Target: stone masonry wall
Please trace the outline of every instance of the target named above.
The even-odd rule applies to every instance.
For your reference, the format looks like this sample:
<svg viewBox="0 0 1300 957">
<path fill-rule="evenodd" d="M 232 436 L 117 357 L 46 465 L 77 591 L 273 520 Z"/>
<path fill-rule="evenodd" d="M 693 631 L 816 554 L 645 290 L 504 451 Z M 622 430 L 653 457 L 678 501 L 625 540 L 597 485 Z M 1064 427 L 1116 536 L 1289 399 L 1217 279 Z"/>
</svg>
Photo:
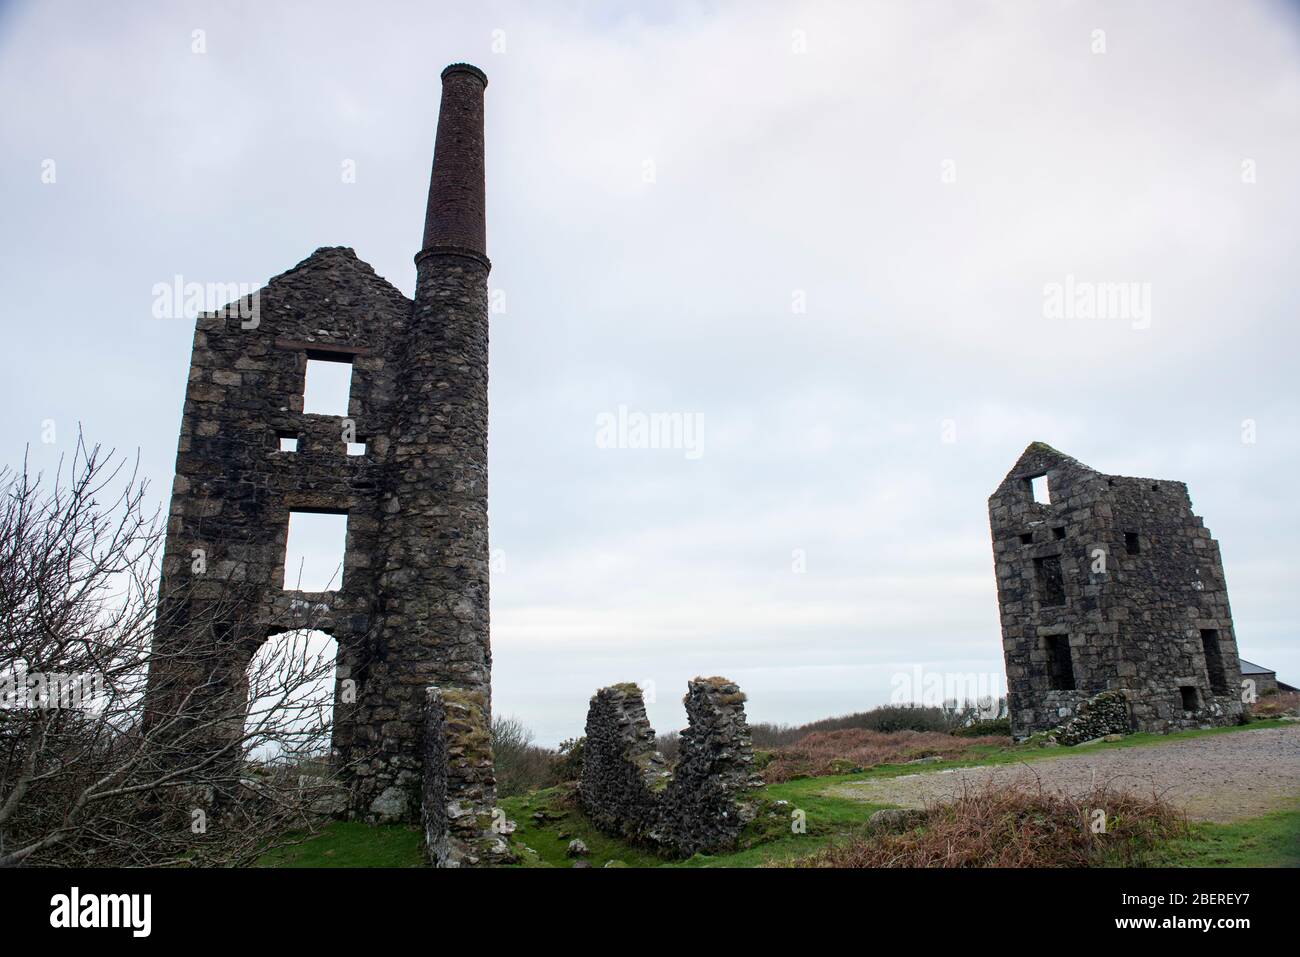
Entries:
<svg viewBox="0 0 1300 957">
<path fill-rule="evenodd" d="M 743 801 L 744 794 L 762 782 L 754 771 L 754 756 L 744 708 L 745 696 L 736 685 L 723 677 L 697 678 L 689 682 L 685 703 L 689 726 L 681 733 L 679 754 L 669 783 L 661 801 L 658 830 L 667 844 L 686 855 L 732 845 L 752 816 L 752 809 Z"/>
<path fill-rule="evenodd" d="M 1242 713 L 1239 662 L 1218 545 L 1192 510 L 1186 486 L 1178 482 L 1104 475 L 1042 443 L 1033 443 L 988 501 L 1013 733 L 1019 736 L 1059 726 L 1092 696 L 1107 690 L 1126 690 L 1135 730 L 1158 731 L 1232 722 Z M 1030 480 L 1045 475 L 1050 501 L 1034 502 Z"/>
<path fill-rule="evenodd" d="M 658 801 L 668 777 L 667 762 L 655 748 L 655 733 L 648 720 L 641 690 L 636 684 L 624 683 L 598 690 L 591 700 L 586 721 L 582 776 L 579 787 L 579 796 L 584 811 L 597 827 L 609 834 L 637 842 L 652 841 L 658 821 Z"/>
<path fill-rule="evenodd" d="M 1104 737 L 1113 734 L 1129 734 L 1132 729 L 1132 719 L 1128 702 L 1128 691 L 1117 690 L 1102 692 L 1079 704 L 1070 718 L 1049 734 L 1061 745 L 1074 745 Z"/>
<path fill-rule="evenodd" d="M 260 314 L 249 320 L 246 309 L 200 317 L 196 329 L 169 517 L 156 641 L 165 652 L 150 676 L 145 719 L 164 717 L 189 695 L 211 693 L 211 707 L 237 713 L 244 696 L 245 670 L 258 647 L 272 634 L 309 626 L 332 635 L 339 646 L 333 744 L 337 767 L 350 792 L 350 816 L 372 821 L 415 821 L 422 815 L 428 742 L 426 688 L 442 688 L 449 716 L 457 693 L 468 695 L 484 727 L 490 726 L 489 550 L 487 512 L 488 306 L 483 139 L 484 74 L 475 67 L 455 63 L 444 71 L 425 229 L 416 261 L 416 298 L 410 300 L 345 248 L 322 249 L 257 292 Z M 291 511 L 346 514 L 347 536 L 341 579 L 334 591 L 307 593 L 283 586 L 287 525 Z M 304 372 L 310 358 L 350 362 L 353 373 L 346 417 L 303 414 Z M 489 816 L 496 800 L 489 756 L 485 774 L 448 776 L 448 805 Z M 220 735 L 238 734 L 236 713 L 202 749 L 220 749 Z M 194 550 L 205 553 L 206 572 L 193 571 Z M 297 451 L 279 451 L 279 439 L 297 438 Z M 349 455 L 348 442 L 364 443 L 364 455 Z"/>
<path fill-rule="evenodd" d="M 159 651 L 149 677 L 146 713 L 150 719 L 173 712 L 187 695 L 218 689 L 234 699 L 210 702 L 222 714 L 237 714 L 246 693 L 246 668 L 260 645 L 276 633 L 309 626 L 330 634 L 338 644 L 338 692 L 346 679 L 358 680 L 364 698 L 367 673 L 376 655 L 373 634 L 378 599 L 374 560 L 380 551 L 379 489 L 392 451 L 388 438 L 395 387 L 394 343 L 406 334 L 412 303 L 346 248 L 323 248 L 258 291 L 256 317 L 245 318 L 235 309 L 200 316 L 196 324 L 167 529 L 155 642 Z M 304 592 L 283 584 L 290 511 L 346 513 L 347 531 L 341 579 L 330 592 Z M 303 413 L 304 378 L 309 358 L 346 359 L 352 365 L 347 417 Z M 352 764 L 357 702 L 336 693 L 333 744 L 343 768 Z M 344 429 L 349 419 L 366 447 L 364 455 L 348 455 Z M 279 451 L 280 437 L 296 438 L 297 451 Z"/>
<path fill-rule="evenodd" d="M 433 688 L 426 689 L 426 714 L 422 815 L 427 859 L 436 866 L 451 867 L 505 863 L 514 859 L 506 838 L 514 827 L 497 813 L 483 810 L 492 806 L 495 789 L 490 730 L 485 697 L 481 692 Z"/>
<path fill-rule="evenodd" d="M 664 759 L 654 748 L 655 734 L 647 719 L 640 689 L 632 683 L 602 689 L 592 698 L 587 720 L 583 772 L 578 794 L 585 814 L 602 830 L 625 839 L 655 846 L 677 857 L 719 850 L 733 845 L 754 813 L 743 797 L 760 782 L 753 770 L 753 752 L 740 689 L 726 678 L 693 678 L 685 698 L 689 725 L 681 734 L 681 751 L 671 774 Z"/>
</svg>

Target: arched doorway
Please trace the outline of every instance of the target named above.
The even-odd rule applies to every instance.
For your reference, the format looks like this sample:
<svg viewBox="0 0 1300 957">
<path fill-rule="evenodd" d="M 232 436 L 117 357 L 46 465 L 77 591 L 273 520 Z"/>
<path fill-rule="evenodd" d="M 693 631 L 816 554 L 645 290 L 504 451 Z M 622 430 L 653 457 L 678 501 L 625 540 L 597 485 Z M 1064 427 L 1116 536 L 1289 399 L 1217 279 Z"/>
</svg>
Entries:
<svg viewBox="0 0 1300 957">
<path fill-rule="evenodd" d="M 247 695 L 248 709 L 244 724 L 245 752 L 249 760 L 262 764 L 297 766 L 307 771 L 312 765 L 323 769 L 329 762 L 334 710 L 338 649 L 336 640 L 324 631 L 305 629 L 281 631 L 270 636 L 253 655 L 247 670 Z"/>
</svg>

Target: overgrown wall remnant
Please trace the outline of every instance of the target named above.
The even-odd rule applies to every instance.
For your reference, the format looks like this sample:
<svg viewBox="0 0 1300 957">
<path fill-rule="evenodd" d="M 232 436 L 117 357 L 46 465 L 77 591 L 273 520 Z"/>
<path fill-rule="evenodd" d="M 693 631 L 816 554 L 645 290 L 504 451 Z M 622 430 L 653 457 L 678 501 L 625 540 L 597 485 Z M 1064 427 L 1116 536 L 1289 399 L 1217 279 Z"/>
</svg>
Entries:
<svg viewBox="0 0 1300 957">
<path fill-rule="evenodd" d="M 1233 723 L 1242 713 L 1242 680 L 1219 546 L 1193 510 L 1186 486 L 1180 482 L 1103 474 L 1040 442 L 1029 446 L 988 501 L 1012 730 L 1016 738 L 1057 727 L 1079 712 L 1085 702 L 1104 691 L 1125 691 L 1134 730 L 1158 731 Z M 1035 482 L 1046 485 L 1046 496 L 1035 494 Z"/>
<path fill-rule="evenodd" d="M 586 723 L 582 773 L 579 792 L 584 811 L 596 826 L 607 833 L 635 841 L 653 840 L 652 833 L 657 822 L 658 796 L 665 784 L 668 774 L 665 760 L 655 748 L 655 734 L 648 721 L 641 689 L 632 682 L 599 689 L 591 699 Z"/>
<path fill-rule="evenodd" d="M 689 725 L 682 733 L 678 760 L 671 774 L 663 757 L 654 749 L 655 735 L 648 721 L 640 689 L 634 684 L 622 684 L 599 690 L 592 699 L 587 720 L 583 772 L 578 794 L 585 814 L 603 831 L 632 841 L 653 845 L 677 857 L 731 847 L 754 814 L 744 799 L 746 792 L 761 783 L 754 771 L 752 745 L 744 709 L 745 697 L 734 683 L 723 677 L 692 679 L 685 700 Z"/>
<path fill-rule="evenodd" d="M 753 816 L 753 810 L 743 799 L 743 795 L 761 782 L 754 769 L 752 744 L 744 707 L 745 696 L 736 684 L 722 677 L 691 679 L 684 702 L 688 717 L 688 727 L 681 733 L 679 756 L 660 804 L 659 832 L 665 842 L 684 855 L 732 845 Z"/>
<path fill-rule="evenodd" d="M 1074 745 L 1113 734 L 1128 734 L 1133 728 L 1127 696 L 1128 692 L 1118 690 L 1101 692 L 1079 705 L 1076 713 L 1050 734 L 1061 745 Z"/>
<path fill-rule="evenodd" d="M 495 790 L 487 700 L 482 692 L 431 687 L 426 690 L 426 712 L 422 815 L 427 859 L 436 866 L 455 867 L 466 865 L 505 863 L 514 859 L 506 837 L 513 828 L 493 807 Z"/>
</svg>

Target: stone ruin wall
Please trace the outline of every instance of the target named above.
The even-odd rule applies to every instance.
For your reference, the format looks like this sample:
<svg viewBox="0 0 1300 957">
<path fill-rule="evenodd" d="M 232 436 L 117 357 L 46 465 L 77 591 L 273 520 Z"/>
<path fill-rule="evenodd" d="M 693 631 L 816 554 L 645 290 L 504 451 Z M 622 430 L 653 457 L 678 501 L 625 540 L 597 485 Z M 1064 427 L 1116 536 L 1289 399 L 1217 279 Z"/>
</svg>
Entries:
<svg viewBox="0 0 1300 957">
<path fill-rule="evenodd" d="M 640 688 L 634 684 L 625 683 L 598 690 L 591 700 L 586 722 L 582 774 L 579 786 L 579 796 L 584 812 L 601 831 L 635 842 L 653 841 L 658 822 L 659 798 L 669 776 L 666 759 L 655 749 L 655 733 L 649 722 Z"/>
<path fill-rule="evenodd" d="M 507 841 L 514 828 L 495 807 L 495 789 L 487 697 L 482 692 L 431 687 L 426 690 L 425 749 L 421 816 L 425 835 L 425 851 L 429 864 L 452 867 L 507 863 L 515 859 Z"/>
<path fill-rule="evenodd" d="M 1131 731 L 1133 722 L 1129 701 L 1130 692 L 1122 690 L 1102 692 L 1080 703 L 1071 716 L 1048 734 L 1057 744 L 1071 746 L 1092 741 L 1116 734 L 1123 735 Z"/>
<path fill-rule="evenodd" d="M 588 714 L 579 799 L 585 814 L 605 833 L 659 848 L 677 857 L 732 847 L 754 814 L 744 795 L 762 782 L 754 773 L 752 746 L 744 709 L 745 697 L 736 684 L 720 677 L 691 679 L 685 699 L 689 725 L 681 734 L 679 757 L 672 769 L 655 748 L 655 734 L 648 721 L 641 691 L 635 684 L 622 684 L 600 689 L 592 698 Z"/>
</svg>

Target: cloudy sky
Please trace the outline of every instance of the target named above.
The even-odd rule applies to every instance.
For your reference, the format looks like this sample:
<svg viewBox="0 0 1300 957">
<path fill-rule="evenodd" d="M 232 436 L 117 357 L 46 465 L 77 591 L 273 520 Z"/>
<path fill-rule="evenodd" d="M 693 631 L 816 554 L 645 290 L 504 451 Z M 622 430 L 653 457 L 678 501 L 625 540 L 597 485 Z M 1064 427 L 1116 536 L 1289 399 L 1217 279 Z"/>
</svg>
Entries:
<svg viewBox="0 0 1300 957">
<path fill-rule="evenodd" d="M 496 710 L 522 718 L 546 744 L 580 732 L 590 692 L 616 680 L 654 682 L 656 728 L 680 727 L 686 679 L 724 673 L 749 692 L 752 719 L 795 723 L 885 702 L 898 672 L 1002 673 L 985 500 L 1030 440 L 1043 440 L 1106 472 L 1183 480 L 1222 548 L 1241 653 L 1300 683 L 1297 594 L 1297 225 L 1300 213 L 1300 11 L 1266 2 L 568 3 L 51 3 L 0 6 L 0 286 L 5 292 L 1 461 L 51 465 L 83 426 L 91 439 L 140 453 L 160 503 L 170 488 L 193 322 L 152 317 L 152 287 L 173 279 L 260 284 L 325 245 L 348 245 L 409 296 L 422 223 L 441 67 L 465 59 L 488 72 L 488 243 L 501 310 L 492 317 L 491 533 L 503 565 L 492 577 Z M 693 449 L 601 448 L 596 423 L 619 408 L 702 420 L 702 444 Z M 1044 288 L 1134 282 L 1151 308 L 1112 317 L 1051 316 Z"/>
</svg>

